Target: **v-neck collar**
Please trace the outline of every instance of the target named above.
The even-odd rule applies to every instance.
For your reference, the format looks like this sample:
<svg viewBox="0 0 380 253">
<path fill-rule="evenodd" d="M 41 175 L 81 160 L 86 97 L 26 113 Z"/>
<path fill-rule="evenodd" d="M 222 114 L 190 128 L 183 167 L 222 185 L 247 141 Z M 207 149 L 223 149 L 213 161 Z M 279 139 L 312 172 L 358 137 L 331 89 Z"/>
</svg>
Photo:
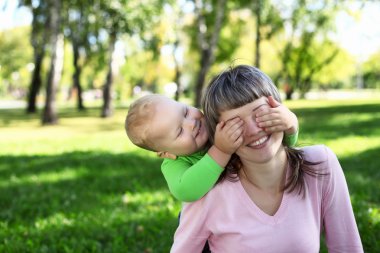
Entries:
<svg viewBox="0 0 380 253">
<path fill-rule="evenodd" d="M 274 215 L 269 215 L 256 205 L 256 204 L 250 197 L 244 188 L 242 184 L 240 178 L 236 183 L 237 188 L 234 188 L 237 190 L 237 194 L 246 206 L 250 212 L 262 222 L 262 223 L 270 225 L 274 225 L 279 223 L 285 218 L 287 210 L 289 199 L 290 201 L 289 195 L 290 193 L 284 192 L 282 197 L 281 202 L 279 207 Z M 286 170 L 286 174 L 285 178 L 286 182 L 287 182 L 289 174 L 289 167 L 287 167 Z"/>
</svg>

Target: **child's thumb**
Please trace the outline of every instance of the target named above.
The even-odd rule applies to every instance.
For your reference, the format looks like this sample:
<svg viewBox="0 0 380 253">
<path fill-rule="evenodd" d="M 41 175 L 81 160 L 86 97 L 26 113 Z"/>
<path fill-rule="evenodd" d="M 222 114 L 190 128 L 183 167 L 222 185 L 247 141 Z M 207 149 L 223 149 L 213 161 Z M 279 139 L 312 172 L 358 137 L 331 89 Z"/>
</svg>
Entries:
<svg viewBox="0 0 380 253">
<path fill-rule="evenodd" d="M 216 127 L 218 131 L 219 130 L 220 130 L 224 127 L 225 123 L 224 121 L 220 121 L 217 125 Z"/>
<path fill-rule="evenodd" d="M 268 99 L 269 104 L 272 108 L 280 106 L 281 104 L 277 101 L 271 96 L 269 96 Z"/>
</svg>

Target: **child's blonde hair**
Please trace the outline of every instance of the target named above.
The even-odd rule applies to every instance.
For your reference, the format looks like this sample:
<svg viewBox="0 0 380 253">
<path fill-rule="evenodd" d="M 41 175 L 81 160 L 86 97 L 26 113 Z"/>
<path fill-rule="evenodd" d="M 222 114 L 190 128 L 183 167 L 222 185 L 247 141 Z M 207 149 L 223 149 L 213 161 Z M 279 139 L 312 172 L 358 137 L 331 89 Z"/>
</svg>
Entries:
<svg viewBox="0 0 380 253">
<path fill-rule="evenodd" d="M 151 129 L 155 127 L 150 124 L 155 115 L 155 109 L 156 103 L 160 100 L 164 98 L 164 96 L 156 94 L 152 94 L 141 97 L 131 104 L 125 121 L 125 129 L 128 136 L 132 143 L 144 149 L 152 151 L 157 151 L 154 141 L 149 137 Z"/>
</svg>

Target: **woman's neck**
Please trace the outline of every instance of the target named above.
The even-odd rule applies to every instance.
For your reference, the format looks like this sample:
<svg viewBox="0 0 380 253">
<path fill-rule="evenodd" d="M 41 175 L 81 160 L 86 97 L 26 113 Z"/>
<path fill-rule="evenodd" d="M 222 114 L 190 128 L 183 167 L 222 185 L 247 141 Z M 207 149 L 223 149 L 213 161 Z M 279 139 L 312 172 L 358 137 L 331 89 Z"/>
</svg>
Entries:
<svg viewBox="0 0 380 253">
<path fill-rule="evenodd" d="M 280 148 L 277 154 L 269 161 L 265 163 L 251 163 L 246 161 L 242 161 L 242 168 L 239 173 L 240 180 L 245 180 L 252 185 L 257 188 L 263 191 L 272 192 L 281 192 L 283 188 L 285 183 L 287 163 L 287 158 L 286 153 L 284 148 Z"/>
</svg>

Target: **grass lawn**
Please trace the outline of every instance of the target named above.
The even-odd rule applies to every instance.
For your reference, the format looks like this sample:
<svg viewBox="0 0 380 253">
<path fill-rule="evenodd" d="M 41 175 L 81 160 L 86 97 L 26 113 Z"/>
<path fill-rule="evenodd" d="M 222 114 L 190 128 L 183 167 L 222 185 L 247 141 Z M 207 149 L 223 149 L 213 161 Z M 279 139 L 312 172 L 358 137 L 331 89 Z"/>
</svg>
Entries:
<svg viewBox="0 0 380 253">
<path fill-rule="evenodd" d="M 100 109 L 89 109 L 85 112 L 76 112 L 73 108 L 60 109 L 58 126 L 40 127 L 39 116 L 27 116 L 21 109 L 0 109 L 0 252 L 16 253 L 23 252 L 169 252 L 181 204 L 170 195 L 160 171 L 160 160 L 152 153 L 138 149 L 129 142 L 123 130 L 123 126 L 126 109 L 117 109 L 113 118 L 107 119 L 98 118 Z M 298 114 L 301 127 L 299 146 L 322 143 L 332 148 L 338 156 L 346 176 L 356 217 L 363 243 L 366 252 L 380 252 L 380 101 L 354 100 L 356 101 L 291 101 L 286 104 Z"/>
</svg>

